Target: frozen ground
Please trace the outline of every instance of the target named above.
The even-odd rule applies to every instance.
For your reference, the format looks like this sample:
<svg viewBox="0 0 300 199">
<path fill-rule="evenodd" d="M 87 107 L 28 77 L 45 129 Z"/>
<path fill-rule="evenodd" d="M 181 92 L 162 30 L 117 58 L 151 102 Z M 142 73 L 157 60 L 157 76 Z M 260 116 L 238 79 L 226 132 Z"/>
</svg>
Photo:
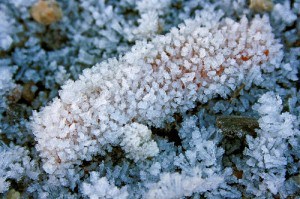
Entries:
<svg viewBox="0 0 300 199">
<path fill-rule="evenodd" d="M 32 17 L 36 0 L 1 0 L 0 8 L 0 197 L 9 198 L 217 198 L 297 198 L 300 194 L 300 87 L 298 71 L 300 67 L 300 1 L 266 1 L 262 0 L 252 1 L 240 0 L 205 1 L 197 0 L 186 1 L 176 0 L 56 0 L 63 13 L 61 19 L 49 24 Z M 188 63 L 193 63 L 200 75 L 191 78 L 193 67 Z M 132 77 L 134 71 L 141 68 L 149 70 Z M 192 39 L 201 38 L 201 43 L 191 43 Z M 202 62 L 212 67 L 201 70 Z M 171 71 L 167 60 L 172 60 L 174 66 Z M 179 56 L 171 50 L 182 49 Z M 136 108 L 125 108 L 132 105 L 137 101 Z M 194 54 L 199 55 L 199 61 L 193 59 Z M 175 64 L 182 66 L 175 72 Z M 130 91 L 137 98 L 130 98 Z M 167 39 L 174 40 L 169 46 Z M 166 49 L 167 54 L 162 53 L 161 49 Z M 142 82 L 151 82 L 148 86 Z M 197 53 L 190 53 L 192 48 Z"/>
</svg>

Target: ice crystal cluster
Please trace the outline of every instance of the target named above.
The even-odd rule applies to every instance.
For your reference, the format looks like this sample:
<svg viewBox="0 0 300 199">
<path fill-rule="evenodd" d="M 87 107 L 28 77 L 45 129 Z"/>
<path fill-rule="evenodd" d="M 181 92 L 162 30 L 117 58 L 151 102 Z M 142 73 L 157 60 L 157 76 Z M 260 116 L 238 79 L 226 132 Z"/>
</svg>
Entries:
<svg viewBox="0 0 300 199">
<path fill-rule="evenodd" d="M 29 152 L 25 149 L 22 147 L 11 145 L 9 146 L 1 146 L 1 152 L 0 156 L 2 161 L 1 160 L 0 167 L 1 176 L 0 179 L 0 192 L 2 193 L 6 191 L 10 185 L 10 180 L 20 181 L 25 176 L 29 179 L 33 180 L 37 180 L 38 179 L 39 171 L 36 165 L 37 165 L 35 160 L 31 160 L 29 156 Z M 23 181 L 24 184 L 27 181 Z"/>
<path fill-rule="evenodd" d="M 0 95 L 2 96 L 0 100 L 0 113 L 4 112 L 7 107 L 7 97 L 9 93 L 10 90 L 14 89 L 16 85 L 13 79 L 13 68 L 9 68 L 9 67 L 2 66 L 1 68 L 0 66 L 0 71 L 1 75 L 0 80 Z"/>
<path fill-rule="evenodd" d="M 263 0 L 259 1 L 233 0 L 189 0 L 185 1 L 177 0 L 71 0 L 67 1 L 53 0 L 2 0 L 0 4 L 0 192 L 0 198 L 20 197 L 25 198 L 187 198 L 297 198 L 300 194 L 300 90 L 298 70 L 300 66 L 300 1 Z M 54 20 L 43 15 L 44 24 L 36 16 L 41 14 L 38 4 L 55 6 L 60 12 L 60 16 Z M 226 128 L 215 124 L 224 117 L 233 119 L 226 120 Z M 241 125 L 235 126 L 229 122 L 233 120 L 240 120 Z M 256 6 L 273 5 L 259 10 Z M 252 121 L 257 125 L 246 125 Z"/>
</svg>

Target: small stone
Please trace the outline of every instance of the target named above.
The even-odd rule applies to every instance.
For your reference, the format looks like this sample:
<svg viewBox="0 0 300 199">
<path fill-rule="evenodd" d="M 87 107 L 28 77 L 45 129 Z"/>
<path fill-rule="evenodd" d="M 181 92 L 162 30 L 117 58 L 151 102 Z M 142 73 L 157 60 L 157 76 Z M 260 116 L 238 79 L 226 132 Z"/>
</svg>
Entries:
<svg viewBox="0 0 300 199">
<path fill-rule="evenodd" d="M 234 138 L 239 137 L 239 138 L 243 137 L 247 134 L 251 135 L 252 136 L 256 136 L 255 129 L 259 128 L 259 124 L 257 120 L 257 119 L 251 117 L 239 116 L 218 116 L 216 120 L 216 124 L 218 128 L 219 128 L 223 131 L 224 135 L 224 136 Z"/>
<path fill-rule="evenodd" d="M 272 11 L 273 7 L 273 3 L 272 0 L 250 0 L 250 3 L 249 8 L 257 12 Z"/>
<path fill-rule="evenodd" d="M 10 189 L 7 195 L 7 199 L 20 199 L 21 197 L 20 193 L 17 191 L 13 189 Z"/>
<path fill-rule="evenodd" d="M 62 11 L 58 3 L 54 0 L 40 0 L 32 6 L 31 11 L 31 15 L 36 22 L 46 25 L 49 25 L 60 20 L 62 17 Z"/>
</svg>

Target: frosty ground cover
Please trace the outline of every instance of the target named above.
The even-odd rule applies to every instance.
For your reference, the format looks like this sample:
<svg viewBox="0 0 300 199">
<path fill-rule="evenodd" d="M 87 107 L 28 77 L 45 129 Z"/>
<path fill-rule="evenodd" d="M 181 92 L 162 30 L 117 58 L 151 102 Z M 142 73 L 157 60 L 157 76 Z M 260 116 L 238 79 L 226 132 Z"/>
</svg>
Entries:
<svg viewBox="0 0 300 199">
<path fill-rule="evenodd" d="M 0 195 L 5 198 L 217 198 L 280 198 L 297 197 L 300 193 L 299 159 L 300 139 L 300 94 L 299 90 L 300 44 L 300 1 L 240 0 L 236 1 L 124 0 L 101 1 L 97 0 L 42 1 L 2 0 L 0 5 Z M 44 18 L 38 9 L 49 4 L 51 9 L 60 9 Z"/>
</svg>

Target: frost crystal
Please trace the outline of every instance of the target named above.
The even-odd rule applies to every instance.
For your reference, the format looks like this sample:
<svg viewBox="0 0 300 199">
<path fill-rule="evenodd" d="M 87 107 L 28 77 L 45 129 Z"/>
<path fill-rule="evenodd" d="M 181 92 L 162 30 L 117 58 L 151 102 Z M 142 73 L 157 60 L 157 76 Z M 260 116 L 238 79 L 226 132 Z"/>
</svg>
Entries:
<svg viewBox="0 0 300 199">
<path fill-rule="evenodd" d="M 195 176 L 189 176 L 184 174 L 174 173 L 166 173 L 162 174 L 159 182 L 151 186 L 149 191 L 146 196 L 146 198 L 151 199 L 158 199 L 163 198 L 167 199 L 180 198 L 186 196 L 190 196 L 194 193 L 201 193 L 218 188 L 220 184 L 224 182 L 224 180 L 222 177 L 213 175 L 207 178 L 202 178 L 200 170 L 194 167 Z"/>
<path fill-rule="evenodd" d="M 29 152 L 25 149 L 21 147 L 12 145 L 8 146 L 4 145 L 0 147 L 0 193 L 4 193 L 5 192 L 9 189 L 10 183 L 8 180 L 14 180 L 19 181 L 23 178 L 28 177 L 26 178 L 36 180 L 38 179 L 39 171 L 40 170 L 36 169 L 36 165 L 35 161 L 31 161 L 31 158 L 28 156 Z"/>
<path fill-rule="evenodd" d="M 133 30 L 133 34 L 137 36 L 139 38 L 151 38 L 157 34 L 158 32 L 159 34 L 160 29 L 164 29 L 161 27 L 164 25 L 162 20 L 158 18 L 165 13 L 165 11 L 171 3 L 170 0 L 159 1 L 157 0 L 142 0 L 137 2 L 137 7 L 141 15 L 141 18 L 137 21 L 139 22 L 139 26 L 135 29 Z"/>
<path fill-rule="evenodd" d="M 0 66 L 0 97 L 1 95 L 0 102 L 0 118 L 2 117 L 2 113 L 3 111 L 7 106 L 7 96 L 11 90 L 13 90 L 16 86 L 16 85 L 12 78 L 13 78 L 13 68 L 6 67 L 4 66 Z"/>
<path fill-rule="evenodd" d="M 137 123 L 133 123 L 129 125 L 127 125 L 120 131 L 123 131 L 123 136 L 122 141 L 120 144 L 123 150 L 127 153 L 127 157 L 136 161 L 157 155 L 159 151 L 159 150 L 156 143 L 152 140 L 151 139 L 151 131 L 145 126 Z"/>
<path fill-rule="evenodd" d="M 110 184 L 108 180 L 105 177 L 99 178 L 99 174 L 96 172 L 91 172 L 90 181 L 92 183 L 88 183 L 84 182 L 82 185 L 82 190 L 83 194 L 87 196 L 91 199 L 112 199 L 116 198 L 121 199 L 126 199 L 128 196 L 128 194 L 125 186 L 120 189 L 118 188 L 112 184 Z"/>
</svg>

